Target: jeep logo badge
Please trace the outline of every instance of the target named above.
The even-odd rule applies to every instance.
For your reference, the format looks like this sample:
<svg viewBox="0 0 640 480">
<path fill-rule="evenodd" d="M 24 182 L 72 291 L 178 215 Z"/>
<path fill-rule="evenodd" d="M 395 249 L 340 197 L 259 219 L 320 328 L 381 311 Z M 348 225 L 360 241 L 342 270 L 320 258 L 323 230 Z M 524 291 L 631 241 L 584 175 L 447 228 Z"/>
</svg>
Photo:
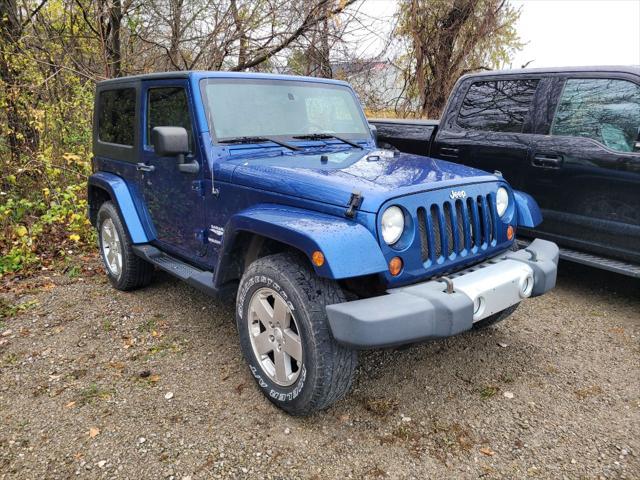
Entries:
<svg viewBox="0 0 640 480">
<path fill-rule="evenodd" d="M 455 191 L 457 190 L 452 190 L 450 194 L 450 198 L 453 200 L 457 199 L 461 199 L 466 198 L 467 193 L 463 190 Z"/>
</svg>

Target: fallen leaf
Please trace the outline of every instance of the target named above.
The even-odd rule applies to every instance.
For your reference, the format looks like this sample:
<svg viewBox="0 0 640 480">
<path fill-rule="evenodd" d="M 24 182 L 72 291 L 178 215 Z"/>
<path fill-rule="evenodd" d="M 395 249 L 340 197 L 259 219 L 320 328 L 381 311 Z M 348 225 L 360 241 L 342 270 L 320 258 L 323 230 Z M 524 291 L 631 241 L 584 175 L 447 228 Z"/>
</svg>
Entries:
<svg viewBox="0 0 640 480">
<path fill-rule="evenodd" d="M 482 447 L 484 448 L 480 448 L 480 452 L 485 455 L 490 456 L 494 456 L 495 454 L 495 452 L 489 447 Z"/>
<path fill-rule="evenodd" d="M 65 406 L 65 408 L 73 408 L 75 406 L 76 402 L 75 401 L 72 401 L 68 402 Z"/>
<path fill-rule="evenodd" d="M 119 370 L 124 370 L 126 366 L 123 362 L 113 361 L 115 362 L 110 362 L 109 365 L 112 368 Z"/>
<path fill-rule="evenodd" d="M 160 375 L 156 374 L 154 374 L 149 377 L 149 382 L 156 383 L 160 380 Z"/>
<path fill-rule="evenodd" d="M 91 428 L 90 428 L 88 433 L 90 438 L 93 438 L 97 436 L 100 432 L 99 428 L 93 427 Z"/>
<path fill-rule="evenodd" d="M 243 383 L 239 383 L 235 388 L 236 392 L 240 395 L 242 392 L 245 386 L 245 384 Z"/>
</svg>

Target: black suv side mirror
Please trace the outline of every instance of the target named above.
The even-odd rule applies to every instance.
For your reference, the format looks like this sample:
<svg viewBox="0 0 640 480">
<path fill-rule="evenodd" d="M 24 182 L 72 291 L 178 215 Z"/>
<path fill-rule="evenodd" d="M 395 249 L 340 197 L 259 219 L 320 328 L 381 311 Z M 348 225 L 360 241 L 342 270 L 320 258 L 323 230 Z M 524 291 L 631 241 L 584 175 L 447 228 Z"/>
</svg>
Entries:
<svg viewBox="0 0 640 480">
<path fill-rule="evenodd" d="M 160 156 L 175 156 L 187 154 L 189 150 L 188 134 L 185 128 L 181 127 L 162 126 L 160 127 L 154 127 L 151 132 L 151 144 L 153 145 L 155 153 Z"/>
<path fill-rule="evenodd" d="M 194 158 L 186 164 L 184 156 L 189 153 L 189 141 L 188 134 L 185 128 L 181 127 L 167 126 L 154 127 L 151 132 L 151 144 L 153 145 L 155 153 L 160 156 L 173 156 L 178 157 L 178 170 L 185 173 L 199 173 L 199 164 Z"/>
</svg>

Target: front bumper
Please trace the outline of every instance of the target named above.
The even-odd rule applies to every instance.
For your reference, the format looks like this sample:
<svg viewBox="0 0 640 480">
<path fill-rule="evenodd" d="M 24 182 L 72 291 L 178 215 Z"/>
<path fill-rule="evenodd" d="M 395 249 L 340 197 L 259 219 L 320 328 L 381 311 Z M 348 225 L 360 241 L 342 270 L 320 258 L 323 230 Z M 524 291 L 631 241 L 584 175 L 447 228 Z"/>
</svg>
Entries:
<svg viewBox="0 0 640 480">
<path fill-rule="evenodd" d="M 326 306 L 329 322 L 334 338 L 342 344 L 358 349 L 391 346 L 450 336 L 470 329 L 474 323 L 517 303 L 527 297 L 541 295 L 555 286 L 559 251 L 557 245 L 548 241 L 536 239 L 526 249 L 506 252 L 480 264 L 447 277 L 449 282 L 440 279 L 389 290 L 386 295 Z"/>
</svg>

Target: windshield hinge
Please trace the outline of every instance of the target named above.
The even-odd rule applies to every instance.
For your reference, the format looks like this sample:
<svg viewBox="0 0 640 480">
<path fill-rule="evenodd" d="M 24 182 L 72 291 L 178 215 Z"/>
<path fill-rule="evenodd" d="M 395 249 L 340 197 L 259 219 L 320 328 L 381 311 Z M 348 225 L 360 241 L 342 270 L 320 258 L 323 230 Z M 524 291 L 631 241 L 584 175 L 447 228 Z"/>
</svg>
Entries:
<svg viewBox="0 0 640 480">
<path fill-rule="evenodd" d="M 205 195 L 205 185 L 203 180 L 197 180 L 192 182 L 192 190 L 197 192 L 200 196 L 204 197 Z"/>
<path fill-rule="evenodd" d="M 360 192 L 354 191 L 351 195 L 348 203 L 348 207 L 345 212 L 345 216 L 349 218 L 354 218 L 357 210 L 360 206 L 362 204 L 363 198 Z"/>
</svg>

